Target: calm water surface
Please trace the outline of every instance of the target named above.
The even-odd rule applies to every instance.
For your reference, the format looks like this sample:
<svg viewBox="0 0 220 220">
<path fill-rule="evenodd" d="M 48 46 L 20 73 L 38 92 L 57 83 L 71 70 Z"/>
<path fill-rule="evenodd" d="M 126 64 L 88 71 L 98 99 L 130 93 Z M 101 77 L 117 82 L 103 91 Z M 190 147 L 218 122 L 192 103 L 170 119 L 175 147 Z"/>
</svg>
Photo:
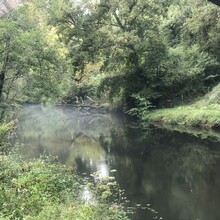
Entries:
<svg viewBox="0 0 220 220">
<path fill-rule="evenodd" d="M 58 157 L 61 162 L 74 168 L 81 175 L 89 176 L 92 173 L 99 171 L 101 176 L 105 177 L 110 175 L 112 169 L 118 170 L 114 174 L 121 188 L 125 190 L 125 194 L 130 201 L 130 206 L 137 206 L 137 204 L 150 207 L 146 209 L 137 208 L 136 212 L 129 217 L 133 220 L 149 220 L 153 219 L 174 220 L 220 220 L 220 143 L 203 140 L 189 135 L 157 129 L 151 129 L 143 131 L 135 127 L 127 120 L 123 116 L 107 114 L 103 111 L 96 112 L 95 110 L 83 109 L 77 109 L 73 107 L 43 107 L 39 105 L 25 106 L 20 112 L 18 117 L 20 122 L 18 132 L 18 137 L 24 144 L 22 150 L 22 154 L 29 158 L 39 157 L 42 154 L 51 154 Z"/>
</svg>

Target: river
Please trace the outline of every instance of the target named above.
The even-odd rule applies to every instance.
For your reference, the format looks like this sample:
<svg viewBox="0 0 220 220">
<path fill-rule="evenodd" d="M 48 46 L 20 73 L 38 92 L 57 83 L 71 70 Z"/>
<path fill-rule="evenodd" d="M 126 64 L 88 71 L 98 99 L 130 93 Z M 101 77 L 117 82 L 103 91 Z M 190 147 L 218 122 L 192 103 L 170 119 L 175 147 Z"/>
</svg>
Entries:
<svg viewBox="0 0 220 220">
<path fill-rule="evenodd" d="M 149 220 L 153 219 L 168 220 L 220 220 L 220 143 L 200 138 L 187 134 L 155 128 L 151 128 L 143 130 L 139 129 L 136 123 L 130 121 L 123 115 L 106 113 L 104 109 L 98 111 L 93 109 L 79 108 L 75 108 L 72 106 L 55 106 L 27 105 L 19 111 L 18 116 L 19 121 L 18 132 L 18 139 L 25 145 L 21 148 L 21 152 L 27 160 L 45 154 L 57 156 L 59 161 L 64 164 L 73 168 L 80 176 L 89 176 L 94 172 L 99 171 L 102 177 L 114 175 L 125 195 L 129 201 L 127 206 L 136 207 L 134 213 L 129 216 L 132 220 Z M 114 169 L 118 171 L 114 173 L 110 171 Z"/>
</svg>

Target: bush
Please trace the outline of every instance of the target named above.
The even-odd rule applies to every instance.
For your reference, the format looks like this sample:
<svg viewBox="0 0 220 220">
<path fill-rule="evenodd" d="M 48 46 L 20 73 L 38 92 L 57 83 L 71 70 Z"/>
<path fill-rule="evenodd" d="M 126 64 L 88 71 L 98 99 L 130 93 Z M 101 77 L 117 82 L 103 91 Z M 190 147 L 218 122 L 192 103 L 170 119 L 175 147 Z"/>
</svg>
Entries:
<svg viewBox="0 0 220 220">
<path fill-rule="evenodd" d="M 0 205 L 1 215 L 8 219 L 21 219 L 30 214 L 34 216 L 41 212 L 44 207 L 63 202 L 77 198 L 80 187 L 79 180 L 64 166 L 56 163 L 52 163 L 49 158 L 44 159 L 40 158 L 31 162 L 25 162 L 14 152 L 6 156 L 2 155 L 1 158 L 2 164 L 0 170 L 0 177 L 1 181 L 0 186 Z"/>
<path fill-rule="evenodd" d="M 73 174 L 72 171 L 65 166 L 58 163 L 51 157 L 42 157 L 29 162 L 23 161 L 15 150 L 7 155 L 0 155 L 1 164 L 0 171 L 0 219 L 19 219 L 38 220 L 45 219 L 49 220 L 55 219 L 59 220 L 63 219 L 70 220 L 74 219 L 83 220 L 105 220 L 118 219 L 127 220 L 126 213 L 119 206 L 115 207 L 106 202 L 94 204 L 85 204 L 81 197 L 82 190 L 83 190 L 80 177 Z"/>
<path fill-rule="evenodd" d="M 4 122 L 0 124 L 0 152 L 1 154 L 7 150 L 9 146 L 8 142 L 6 140 L 6 136 L 9 131 L 13 128 L 13 124 L 12 123 L 8 123 Z"/>
</svg>

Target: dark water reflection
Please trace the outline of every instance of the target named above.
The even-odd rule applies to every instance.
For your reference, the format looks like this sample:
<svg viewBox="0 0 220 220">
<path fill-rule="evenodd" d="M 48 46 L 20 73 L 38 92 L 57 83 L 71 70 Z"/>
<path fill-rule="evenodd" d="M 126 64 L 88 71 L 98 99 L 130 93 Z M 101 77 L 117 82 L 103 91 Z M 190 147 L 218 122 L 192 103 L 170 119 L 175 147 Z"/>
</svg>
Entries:
<svg viewBox="0 0 220 220">
<path fill-rule="evenodd" d="M 58 156 L 60 161 L 76 169 L 79 174 L 88 175 L 98 170 L 103 177 L 109 175 L 111 169 L 117 169 L 115 175 L 118 182 L 130 201 L 130 205 L 140 204 L 144 205 L 148 204 L 157 212 L 153 212 L 148 209 L 137 209 L 137 212 L 130 217 L 134 220 L 148 220 L 153 219 L 176 220 L 220 220 L 220 144 L 197 138 L 189 135 L 157 129 L 151 129 L 144 131 L 133 127 L 121 116 L 105 114 L 104 112 L 94 112 L 83 109 L 75 109 L 72 107 L 44 107 L 36 106 L 26 106 L 20 113 L 19 139 L 25 144 L 21 151 L 28 158 L 38 157 L 41 154 L 46 153 Z"/>
</svg>

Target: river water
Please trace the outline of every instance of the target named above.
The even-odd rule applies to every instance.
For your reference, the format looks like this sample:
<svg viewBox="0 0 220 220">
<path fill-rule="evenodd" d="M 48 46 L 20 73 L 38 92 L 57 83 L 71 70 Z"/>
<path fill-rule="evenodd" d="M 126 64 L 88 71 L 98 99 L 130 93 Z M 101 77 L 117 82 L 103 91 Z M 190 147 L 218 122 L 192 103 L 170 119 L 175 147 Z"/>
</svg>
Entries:
<svg viewBox="0 0 220 220">
<path fill-rule="evenodd" d="M 39 105 L 27 105 L 18 114 L 19 123 L 18 130 L 18 139 L 25 144 L 21 149 L 21 152 L 27 159 L 37 157 L 43 154 L 47 154 L 58 156 L 59 161 L 75 169 L 77 173 L 83 176 L 88 176 L 98 170 L 102 178 L 114 174 L 121 188 L 125 191 L 125 195 L 130 202 L 126 205 L 136 207 L 134 213 L 129 216 L 132 220 L 149 220 L 153 219 L 168 220 L 220 220 L 220 143 L 196 137 L 191 135 L 159 129 L 151 128 L 144 130 L 139 129 L 135 123 L 131 122 L 122 115 L 108 114 L 103 110 L 98 111 L 88 108 L 75 108 L 72 106 L 53 106 L 47 107 Z M 110 173 L 114 169 L 118 171 L 114 173 Z"/>
</svg>

